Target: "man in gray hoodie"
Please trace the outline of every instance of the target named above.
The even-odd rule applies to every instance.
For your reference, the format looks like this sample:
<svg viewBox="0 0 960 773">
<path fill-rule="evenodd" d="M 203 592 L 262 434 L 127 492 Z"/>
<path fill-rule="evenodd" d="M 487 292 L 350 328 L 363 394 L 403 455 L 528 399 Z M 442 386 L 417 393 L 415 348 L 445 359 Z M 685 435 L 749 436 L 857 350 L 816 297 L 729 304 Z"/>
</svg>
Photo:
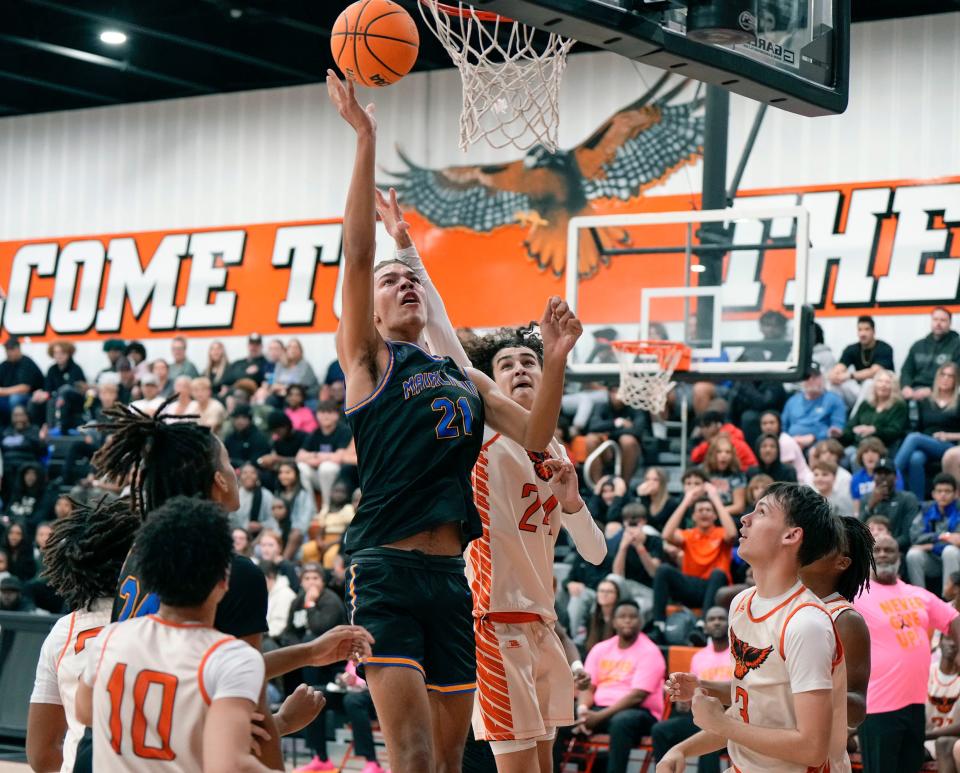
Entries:
<svg viewBox="0 0 960 773">
<path fill-rule="evenodd" d="M 902 393 L 905 400 L 922 400 L 929 396 L 936 371 L 941 365 L 950 360 L 960 363 L 960 335 L 951 329 L 951 312 L 943 307 L 935 307 L 931 314 L 931 333 L 914 343 L 911 347 L 901 370 Z"/>
</svg>

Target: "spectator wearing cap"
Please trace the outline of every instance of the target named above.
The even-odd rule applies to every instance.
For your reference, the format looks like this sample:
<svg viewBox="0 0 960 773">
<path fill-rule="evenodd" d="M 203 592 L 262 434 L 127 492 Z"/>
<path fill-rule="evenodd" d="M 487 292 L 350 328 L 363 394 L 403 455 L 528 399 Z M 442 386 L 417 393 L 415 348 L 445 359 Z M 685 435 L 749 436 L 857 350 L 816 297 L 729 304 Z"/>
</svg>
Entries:
<svg viewBox="0 0 960 773">
<path fill-rule="evenodd" d="M 164 398 L 160 392 L 158 381 L 155 375 L 149 372 L 141 377 L 140 382 L 142 397 L 132 403 L 132 407 L 137 409 L 150 416 L 153 416 L 164 402 Z"/>
<path fill-rule="evenodd" d="M 120 339 L 108 339 L 103 343 L 102 350 L 107 356 L 109 365 L 100 371 L 100 374 L 110 372 L 118 372 L 119 368 L 119 364 L 121 360 L 127 361 L 124 353 L 126 346 L 125 342 Z"/>
<path fill-rule="evenodd" d="M 31 601 L 25 597 L 22 591 L 23 587 L 21 581 L 16 577 L 10 576 L 0 580 L 0 611 L 5 612 L 11 612 L 30 613 L 35 611 L 35 608 Z"/>
<path fill-rule="evenodd" d="M 960 512 L 957 502 L 957 482 L 949 473 L 939 473 L 933 480 L 932 503 L 914 519 L 910 533 L 912 545 L 906 553 L 907 574 L 910 583 L 925 588 L 927 578 L 941 578 L 945 594 L 950 575 L 960 570 Z"/>
<path fill-rule="evenodd" d="M 808 448 L 818 441 L 841 435 L 846 422 L 846 410 L 843 400 L 838 395 L 824 390 L 824 379 L 818 367 L 814 367 L 811 373 L 802 383 L 802 390 L 789 398 L 785 404 L 782 416 L 783 430 L 793 437 L 802 448 Z"/>
<path fill-rule="evenodd" d="M 42 388 L 44 379 L 40 370 L 33 360 L 22 353 L 19 339 L 15 336 L 10 336 L 5 343 L 6 361 L 0 364 L 0 422 L 4 427 L 9 424 L 11 410 L 18 405 L 27 405 L 33 392 Z"/>
<path fill-rule="evenodd" d="M 227 436 L 224 442 L 233 467 L 238 468 L 248 462 L 254 462 L 259 458 L 270 452 L 270 442 L 268 437 L 253 424 L 251 408 L 247 405 L 237 405 L 231 413 L 232 430 Z"/>
<path fill-rule="evenodd" d="M 344 462 L 344 450 L 348 448 L 352 441 L 352 434 L 347 423 L 343 418 L 338 404 L 332 401 L 321 401 L 317 407 L 316 414 L 317 428 L 306 439 L 296 458 L 304 485 L 310 490 L 320 491 L 325 503 L 329 502 L 330 492 Z"/>
<path fill-rule="evenodd" d="M 241 379 L 247 378 L 253 380 L 258 387 L 263 382 L 265 377 L 268 363 L 267 359 L 263 354 L 263 341 L 259 333 L 254 332 L 249 335 L 247 341 L 247 356 L 230 364 L 222 380 L 224 385 L 231 386 Z"/>
<path fill-rule="evenodd" d="M 47 353 L 54 361 L 47 371 L 42 388 L 32 393 L 31 400 L 31 410 L 33 421 L 39 425 L 49 420 L 47 406 L 51 396 L 56 394 L 62 387 L 72 387 L 81 392 L 86 391 L 86 378 L 83 371 L 73 359 L 75 348 L 73 343 L 61 340 L 52 342 L 47 349 Z"/>
<path fill-rule="evenodd" d="M 171 354 L 172 360 L 169 366 L 169 379 L 174 383 L 179 376 L 186 376 L 194 378 L 200 375 L 196 367 L 191 361 L 187 359 L 187 342 L 185 338 L 181 336 L 175 336 L 171 342 Z"/>
<path fill-rule="evenodd" d="M 710 442 L 722 432 L 728 436 L 734 448 L 741 469 L 746 470 L 757 465 L 758 461 L 753 451 L 745 439 L 743 432 L 731 423 L 725 422 L 723 414 L 717 411 L 706 411 L 699 419 L 699 436 L 703 440 L 691 450 L 691 461 L 695 464 L 701 464 L 706 457 Z"/>
<path fill-rule="evenodd" d="M 910 491 L 896 491 L 896 467 L 892 459 L 883 456 L 874 466 L 874 488 L 870 495 L 862 503 L 861 508 L 863 521 L 878 515 L 886 517 L 890 523 L 890 531 L 902 554 L 906 554 L 912 544 L 910 531 L 916 517 L 921 512 L 917 498 Z"/>
</svg>

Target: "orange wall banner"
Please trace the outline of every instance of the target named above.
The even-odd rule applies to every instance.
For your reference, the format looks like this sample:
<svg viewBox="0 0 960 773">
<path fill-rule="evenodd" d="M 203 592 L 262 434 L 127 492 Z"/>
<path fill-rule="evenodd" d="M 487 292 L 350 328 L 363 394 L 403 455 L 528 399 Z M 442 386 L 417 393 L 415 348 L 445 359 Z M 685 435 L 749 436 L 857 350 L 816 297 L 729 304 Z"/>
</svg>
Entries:
<svg viewBox="0 0 960 773">
<path fill-rule="evenodd" d="M 199 335 L 330 333 L 337 326 L 342 232 L 340 220 L 317 221 L 45 239 L 0 243 L 0 285 L 3 289 L 2 324 L 5 332 L 41 340 L 63 337 L 77 339 L 170 337 L 176 332 Z M 925 181 L 874 182 L 743 192 L 737 206 L 805 206 L 811 214 L 809 296 L 821 316 L 919 313 L 939 303 L 960 310 L 960 177 Z M 456 324 L 480 328 L 519 323 L 538 317 L 546 296 L 563 292 L 564 251 L 561 228 L 545 235 L 543 225 L 510 224 L 482 233 L 459 227 L 437 229 L 415 211 L 407 214 L 415 240 Z M 678 267 L 662 259 L 614 257 L 606 264 L 588 253 L 581 258 L 582 293 L 604 301 L 584 322 L 597 323 L 637 317 L 637 286 L 671 284 Z M 754 292 L 743 313 L 748 319 L 767 309 L 783 309 L 793 262 L 769 259 L 758 263 Z M 700 205 L 697 197 L 641 195 L 625 202 L 604 198 L 593 203 L 593 214 L 689 210 Z M 665 226 L 655 239 L 664 244 L 683 244 L 685 226 Z M 529 244 L 536 243 L 540 252 L 531 257 Z M 538 259 L 550 249 L 550 260 Z"/>
</svg>

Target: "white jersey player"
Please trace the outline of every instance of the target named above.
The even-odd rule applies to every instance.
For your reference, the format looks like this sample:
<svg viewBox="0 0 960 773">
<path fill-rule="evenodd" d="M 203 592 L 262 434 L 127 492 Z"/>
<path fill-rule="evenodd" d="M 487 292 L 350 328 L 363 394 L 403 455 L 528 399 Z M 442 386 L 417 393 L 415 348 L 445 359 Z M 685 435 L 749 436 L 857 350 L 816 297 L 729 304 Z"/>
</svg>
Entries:
<svg viewBox="0 0 960 773">
<path fill-rule="evenodd" d="M 87 645 L 87 657 L 76 698 L 77 717 L 93 731 L 93 770 L 121 773 L 226 773 L 230 771 L 268 771 L 251 753 L 250 723 L 264 684 L 264 666 L 261 654 L 247 644 L 212 628 L 217 605 L 227 591 L 232 545 L 226 518 L 216 503 L 177 496 L 152 512 L 136 539 L 141 581 L 159 597 L 160 607 L 156 614 L 112 624 Z"/>
<path fill-rule="evenodd" d="M 952 637 L 942 636 L 939 646 L 940 660 L 931 664 L 927 692 L 927 699 L 925 711 L 927 740 L 924 745 L 936 761 L 945 756 L 950 759 L 953 746 L 960 734 L 960 672 L 957 661 L 958 649 Z"/>
<path fill-rule="evenodd" d="M 72 773 L 78 745 L 85 728 L 76 718 L 75 697 L 89 644 L 109 622 L 116 579 L 141 523 L 140 518 L 131 513 L 128 503 L 117 501 L 92 508 L 75 502 L 71 517 L 55 521 L 44 551 L 44 575 L 51 587 L 74 612 L 58 619 L 43 644 L 37 666 L 34 688 L 30 700 L 27 733 L 27 758 L 34 770 L 60 770 L 64 773 Z"/>
<path fill-rule="evenodd" d="M 554 629 L 553 551 L 562 527 L 570 533 L 578 551 L 590 562 L 600 564 L 606 556 L 606 541 L 579 496 L 576 474 L 560 443 L 552 442 L 547 453 L 530 453 L 504 436 L 488 431 L 473 476 L 475 501 L 483 523 L 484 535 L 469 545 L 465 557 L 473 596 L 477 653 L 477 691 L 473 721 L 475 737 L 490 741 L 500 771 L 552 771 L 551 750 L 556 727 L 573 724 L 574 679 L 562 645 Z M 468 358 L 410 238 L 393 190 L 388 199 L 377 192 L 377 211 L 398 246 L 396 256 L 417 272 L 422 284 L 427 307 L 426 343 L 432 353 L 450 356 L 462 367 L 474 366 L 494 378 L 502 392 L 529 410 L 543 375 L 535 337 L 514 332 L 477 341 L 486 353 Z"/>
<path fill-rule="evenodd" d="M 753 511 L 742 519 L 740 554 L 752 567 L 756 585 L 735 597 L 730 614 L 730 641 L 735 663 L 729 711 L 725 712 L 720 700 L 707 694 L 693 674 L 672 674 L 667 685 L 673 700 L 692 700 L 693 720 L 703 731 L 672 748 L 657 766 L 658 773 L 682 773 L 688 758 L 727 747 L 735 771 L 742 773 L 785 773 L 835 770 L 834 760 L 843 765 L 847 731 L 846 680 L 842 646 L 829 611 L 799 580 L 799 569 L 834 551 L 840 541 L 840 526 L 827 500 L 807 486 L 780 483 L 772 485 Z"/>
</svg>

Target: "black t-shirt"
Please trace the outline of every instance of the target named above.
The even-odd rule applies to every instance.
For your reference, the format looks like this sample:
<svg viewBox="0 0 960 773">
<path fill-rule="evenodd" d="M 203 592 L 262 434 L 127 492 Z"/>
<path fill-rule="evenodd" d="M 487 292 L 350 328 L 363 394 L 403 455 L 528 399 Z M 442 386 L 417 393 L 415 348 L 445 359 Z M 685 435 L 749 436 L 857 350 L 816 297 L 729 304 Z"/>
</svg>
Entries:
<svg viewBox="0 0 960 773">
<path fill-rule="evenodd" d="M 44 381 L 44 377 L 39 368 L 32 359 L 24 355 L 18 361 L 14 362 L 7 360 L 0 364 L 0 387 L 9 387 L 27 384 L 31 392 L 42 388 Z"/>
<path fill-rule="evenodd" d="M 640 583 L 649 587 L 653 586 L 653 579 L 648 573 L 634 547 L 629 547 L 626 552 L 625 571 L 626 578 Z M 662 539 L 658 536 L 646 534 L 645 547 L 651 557 L 662 560 L 664 556 Z M 608 555 L 616 556 L 622 542 L 625 531 L 621 531 L 608 540 Z"/>
<path fill-rule="evenodd" d="M 44 390 L 54 395 L 61 388 L 65 386 L 72 386 L 77 383 L 86 381 L 85 376 L 81 368 L 72 359 L 67 362 L 67 367 L 61 370 L 55 362 L 48 370 L 44 382 Z"/>
<path fill-rule="evenodd" d="M 309 452 L 321 452 L 328 453 L 345 448 L 351 443 L 352 435 L 349 425 L 342 419 L 330 434 L 326 434 L 319 428 L 308 435 L 302 449 Z"/>
<path fill-rule="evenodd" d="M 859 342 L 846 346 L 841 355 L 840 363 L 848 367 L 853 366 L 855 370 L 861 370 L 877 365 L 894 372 L 894 357 L 892 348 L 887 342 L 877 339 L 873 350 L 864 350 Z"/>
<path fill-rule="evenodd" d="M 292 430 L 287 437 L 280 439 L 275 438 L 272 443 L 272 450 L 279 456 L 286 458 L 294 458 L 299 450 L 303 447 L 308 435 L 300 430 Z"/>
<path fill-rule="evenodd" d="M 268 594 L 265 577 L 259 568 L 247 557 L 233 555 L 228 590 L 217 608 L 214 626 L 218 630 L 238 638 L 266 632 L 268 628 L 266 619 Z M 159 599 L 141 587 L 136 566 L 136 546 L 134 546 L 121 571 L 117 594 L 112 608 L 111 623 L 154 613 L 159 609 Z"/>
</svg>

